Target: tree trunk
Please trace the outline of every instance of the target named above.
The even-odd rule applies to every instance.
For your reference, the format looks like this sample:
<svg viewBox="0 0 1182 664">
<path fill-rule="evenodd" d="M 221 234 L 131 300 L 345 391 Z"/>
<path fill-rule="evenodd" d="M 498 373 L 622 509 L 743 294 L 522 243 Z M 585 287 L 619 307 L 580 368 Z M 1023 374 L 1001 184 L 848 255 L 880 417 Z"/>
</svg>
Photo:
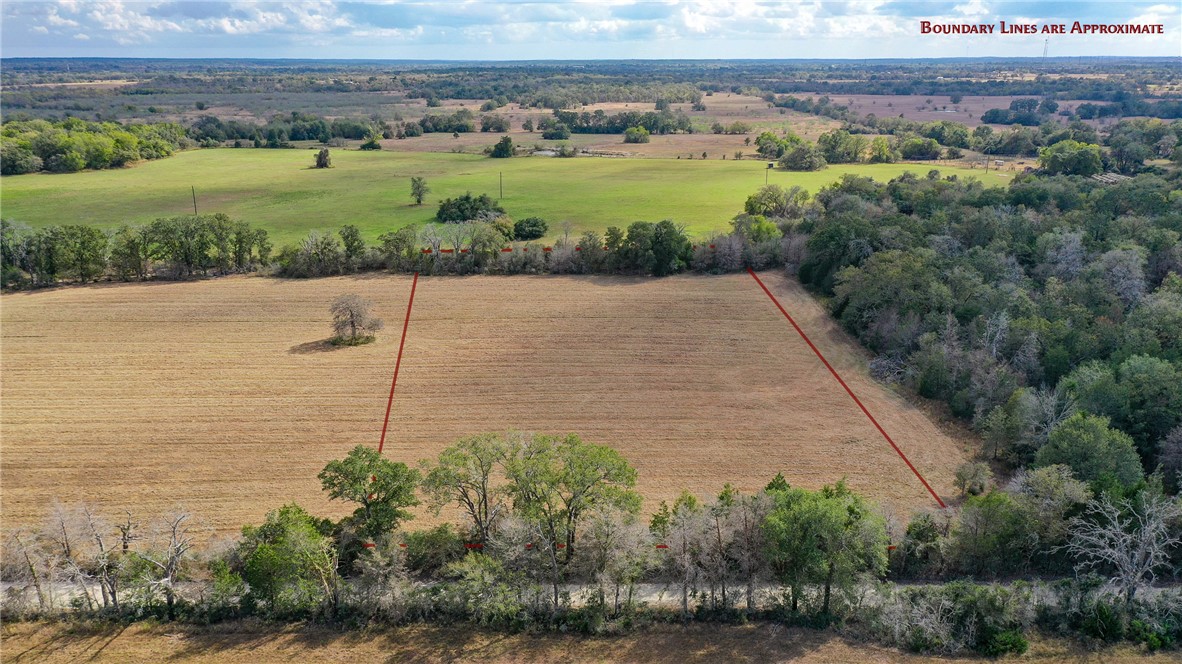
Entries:
<svg viewBox="0 0 1182 664">
<path fill-rule="evenodd" d="M 829 614 L 830 607 L 831 587 L 835 572 L 835 565 L 833 561 L 829 562 L 824 588 L 823 612 L 826 616 Z"/>
<path fill-rule="evenodd" d="M 31 559 L 26 550 L 24 553 L 25 561 L 29 571 L 38 598 L 39 606 L 43 611 L 46 607 L 45 597 L 41 583 L 40 578 Z M 23 547 L 18 538 L 17 543 Z"/>
</svg>

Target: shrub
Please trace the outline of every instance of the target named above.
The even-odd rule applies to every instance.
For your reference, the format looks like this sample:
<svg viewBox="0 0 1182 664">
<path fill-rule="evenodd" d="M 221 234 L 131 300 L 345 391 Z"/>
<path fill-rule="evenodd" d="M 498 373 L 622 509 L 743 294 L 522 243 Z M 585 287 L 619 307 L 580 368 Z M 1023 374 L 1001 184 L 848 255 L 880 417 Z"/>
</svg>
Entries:
<svg viewBox="0 0 1182 664">
<path fill-rule="evenodd" d="M 650 132 L 645 127 L 637 126 L 626 129 L 624 133 L 624 143 L 631 143 L 635 144 L 642 143 L 648 143 L 650 140 Z"/>
<path fill-rule="evenodd" d="M 469 192 L 454 199 L 449 198 L 441 201 L 435 218 L 441 222 L 459 222 L 479 219 L 483 216 L 499 216 L 504 214 L 505 210 L 485 193 L 475 197 Z"/>
<path fill-rule="evenodd" d="M 509 158 L 514 156 L 514 148 L 512 140 L 509 136 L 503 136 L 491 150 L 490 156 L 494 158 Z"/>
<path fill-rule="evenodd" d="M 570 128 L 567 125 L 559 123 L 560 124 L 553 125 L 547 128 L 543 131 L 542 138 L 548 140 L 566 140 L 570 138 L 571 134 Z"/>
<path fill-rule="evenodd" d="M 548 225 L 545 220 L 538 217 L 528 217 L 517 221 L 514 225 L 514 239 L 524 241 L 538 239 L 544 236 L 548 229 Z"/>
<path fill-rule="evenodd" d="M 821 153 L 816 147 L 801 143 L 793 146 L 779 159 L 779 165 L 787 170 L 800 171 L 814 171 L 824 169 L 827 164 Z"/>
</svg>

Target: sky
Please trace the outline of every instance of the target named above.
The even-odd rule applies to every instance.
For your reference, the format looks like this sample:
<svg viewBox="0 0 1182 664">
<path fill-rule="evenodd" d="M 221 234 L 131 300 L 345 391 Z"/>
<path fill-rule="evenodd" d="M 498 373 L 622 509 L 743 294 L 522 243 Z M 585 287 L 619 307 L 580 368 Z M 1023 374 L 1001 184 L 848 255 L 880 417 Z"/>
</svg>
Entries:
<svg viewBox="0 0 1182 664">
<path fill-rule="evenodd" d="M 1112 36 L 1051 35 L 1047 47 L 1051 56 L 1182 56 L 1182 3 L 1123 0 L 1067 2 L 864 0 L 840 2 L 794 2 L 771 0 L 601 0 L 474 2 L 464 0 L 363 2 L 328 0 L 302 2 L 180 1 L 160 2 L 4 0 L 0 12 L 0 57 L 102 57 L 518 60 L 548 59 L 909 58 L 1008 56 L 1041 57 L 1047 35 L 1008 34 L 940 36 L 920 34 L 920 21 L 963 24 L 1006 23 L 1147 23 L 1164 25 L 1165 34 Z"/>
</svg>

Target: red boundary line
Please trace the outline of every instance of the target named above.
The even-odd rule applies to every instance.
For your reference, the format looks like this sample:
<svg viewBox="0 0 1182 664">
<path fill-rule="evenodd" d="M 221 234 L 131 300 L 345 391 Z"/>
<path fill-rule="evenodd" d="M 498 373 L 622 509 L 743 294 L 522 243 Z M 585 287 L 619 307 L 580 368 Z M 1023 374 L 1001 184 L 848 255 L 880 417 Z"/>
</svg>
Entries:
<svg viewBox="0 0 1182 664">
<path fill-rule="evenodd" d="M 748 272 L 758 284 L 809 347 L 844 389 L 870 421 L 924 486 L 942 509 L 947 506 L 912 463 L 863 404 L 834 368 L 830 364 L 819 350 L 752 269 L 748 268 Z"/>
<path fill-rule="evenodd" d="M 389 418 L 391 411 L 393 399 L 398 377 L 403 351 L 408 329 L 419 273 L 415 271 L 410 294 L 399 347 L 389 396 L 382 429 L 378 450 L 379 454 L 383 451 L 386 436 Z"/>
</svg>

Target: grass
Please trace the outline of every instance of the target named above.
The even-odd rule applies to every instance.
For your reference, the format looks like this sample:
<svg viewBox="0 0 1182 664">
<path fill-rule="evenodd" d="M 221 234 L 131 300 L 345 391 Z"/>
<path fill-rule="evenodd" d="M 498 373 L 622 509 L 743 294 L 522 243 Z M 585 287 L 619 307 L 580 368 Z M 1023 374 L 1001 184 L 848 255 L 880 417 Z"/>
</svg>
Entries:
<svg viewBox="0 0 1182 664">
<path fill-rule="evenodd" d="M 312 150 L 225 149 L 191 151 L 126 169 L 60 175 L 42 174 L 6 177 L 0 183 L 0 208 L 5 218 L 36 226 L 79 223 L 109 228 L 192 212 L 191 186 L 196 187 L 198 208 L 201 213 L 222 212 L 268 229 L 277 245 L 293 242 L 313 229 L 332 229 L 355 223 L 368 240 L 407 224 L 431 222 L 439 200 L 469 191 L 497 196 L 499 174 L 504 174 L 504 207 L 513 218 L 539 216 L 550 222 L 550 240 L 561 235 L 563 220 L 572 222 L 572 232 L 626 225 L 633 221 L 671 219 L 683 223 L 695 236 L 726 228 L 748 195 L 764 184 L 766 161 L 593 158 L 530 158 L 492 159 L 471 154 L 333 151 L 331 169 L 312 169 Z M 850 172 L 884 181 L 910 170 L 921 176 L 933 167 L 926 164 L 835 165 L 814 174 L 775 170 L 766 174 L 770 183 L 816 190 Z M 422 207 L 411 204 L 408 179 L 415 175 L 425 177 L 432 191 Z M 941 173 L 983 177 L 980 171 L 941 167 Z M 1003 184 L 1007 179 L 990 174 L 987 183 Z"/>
</svg>

